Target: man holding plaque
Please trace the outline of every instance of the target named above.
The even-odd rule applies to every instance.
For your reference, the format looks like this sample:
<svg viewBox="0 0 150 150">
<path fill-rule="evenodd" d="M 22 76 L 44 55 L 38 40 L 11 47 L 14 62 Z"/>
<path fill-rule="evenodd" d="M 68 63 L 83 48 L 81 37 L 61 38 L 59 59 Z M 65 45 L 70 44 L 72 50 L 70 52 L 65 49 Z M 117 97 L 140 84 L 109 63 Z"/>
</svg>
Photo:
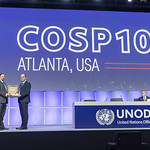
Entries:
<svg viewBox="0 0 150 150">
<path fill-rule="evenodd" d="M 15 97 L 19 94 L 17 92 L 18 90 L 18 86 L 16 85 L 8 85 L 8 93 L 12 94 L 11 95 L 11 97 Z"/>
<path fill-rule="evenodd" d="M 0 73 L 0 130 L 8 130 L 8 128 L 5 128 L 3 121 L 4 115 L 5 115 L 6 107 L 6 106 L 8 102 L 8 97 L 12 95 L 8 93 L 7 92 L 7 86 L 5 82 L 4 83 L 5 78 L 5 74 L 4 73 Z"/>
<path fill-rule="evenodd" d="M 15 129 L 22 130 L 23 130 L 27 129 L 28 117 L 28 104 L 30 101 L 30 96 L 31 84 L 27 81 L 26 80 L 26 76 L 25 74 L 21 74 L 21 77 L 20 78 L 22 82 L 19 86 L 19 92 L 16 96 L 18 97 L 18 101 L 20 110 L 21 117 L 22 119 L 22 123 L 20 127 Z"/>
</svg>

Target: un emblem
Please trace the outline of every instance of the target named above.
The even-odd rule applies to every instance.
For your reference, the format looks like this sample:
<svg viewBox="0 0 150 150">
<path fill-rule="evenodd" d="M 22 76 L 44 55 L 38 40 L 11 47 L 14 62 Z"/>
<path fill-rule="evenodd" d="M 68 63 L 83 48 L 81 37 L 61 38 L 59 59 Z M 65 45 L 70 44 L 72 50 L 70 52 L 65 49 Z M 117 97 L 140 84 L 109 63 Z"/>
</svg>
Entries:
<svg viewBox="0 0 150 150">
<path fill-rule="evenodd" d="M 108 109 L 101 109 L 103 110 L 98 110 L 96 113 L 96 118 L 97 122 L 101 125 L 109 125 L 113 123 L 115 116 L 113 111 Z"/>
</svg>

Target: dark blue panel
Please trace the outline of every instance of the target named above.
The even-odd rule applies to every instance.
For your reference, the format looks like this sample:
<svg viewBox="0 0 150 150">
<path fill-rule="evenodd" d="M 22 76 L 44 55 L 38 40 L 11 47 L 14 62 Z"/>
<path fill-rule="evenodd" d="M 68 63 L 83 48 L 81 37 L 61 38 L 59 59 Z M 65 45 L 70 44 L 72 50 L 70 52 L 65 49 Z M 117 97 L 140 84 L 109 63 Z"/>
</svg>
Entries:
<svg viewBox="0 0 150 150">
<path fill-rule="evenodd" d="M 138 105 L 134 104 L 136 105 L 109 105 L 89 106 L 75 106 L 75 128 L 149 128 L 150 124 L 150 114 L 149 105 Z"/>
</svg>

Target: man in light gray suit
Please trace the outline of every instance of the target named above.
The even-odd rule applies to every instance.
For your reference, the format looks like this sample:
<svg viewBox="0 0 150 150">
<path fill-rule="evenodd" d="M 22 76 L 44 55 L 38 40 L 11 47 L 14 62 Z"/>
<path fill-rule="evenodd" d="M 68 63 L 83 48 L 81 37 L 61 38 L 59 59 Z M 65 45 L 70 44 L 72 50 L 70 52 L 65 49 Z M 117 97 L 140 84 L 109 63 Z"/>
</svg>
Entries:
<svg viewBox="0 0 150 150">
<path fill-rule="evenodd" d="M 8 97 L 12 95 L 8 93 L 7 92 L 7 86 L 5 82 L 4 83 L 5 78 L 5 74 L 4 73 L 0 73 L 0 130 L 8 130 L 8 128 L 5 128 L 3 121 L 4 115 L 5 115 L 6 107 L 6 106 L 8 102 Z"/>
</svg>

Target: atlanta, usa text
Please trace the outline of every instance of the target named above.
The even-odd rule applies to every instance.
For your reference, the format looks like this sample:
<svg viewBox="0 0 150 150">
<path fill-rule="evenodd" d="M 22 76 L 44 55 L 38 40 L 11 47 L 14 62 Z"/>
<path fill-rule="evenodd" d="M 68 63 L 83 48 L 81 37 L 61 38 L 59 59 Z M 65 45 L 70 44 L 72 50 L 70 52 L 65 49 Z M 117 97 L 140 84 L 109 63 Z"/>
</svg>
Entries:
<svg viewBox="0 0 150 150">
<path fill-rule="evenodd" d="M 96 58 L 76 58 L 71 60 L 71 62 L 66 59 L 68 58 L 46 58 L 42 57 L 39 59 L 34 58 L 36 57 L 21 57 L 18 64 L 17 71 L 50 71 L 55 72 L 53 71 L 58 71 L 62 72 L 63 71 L 67 71 L 71 73 L 74 71 L 76 71 L 83 72 L 81 71 L 91 72 L 95 71 L 99 72 L 100 70 L 100 68 L 98 62 Z M 72 62 L 75 61 L 75 63 Z M 75 64 L 75 66 L 72 65 Z"/>
</svg>

